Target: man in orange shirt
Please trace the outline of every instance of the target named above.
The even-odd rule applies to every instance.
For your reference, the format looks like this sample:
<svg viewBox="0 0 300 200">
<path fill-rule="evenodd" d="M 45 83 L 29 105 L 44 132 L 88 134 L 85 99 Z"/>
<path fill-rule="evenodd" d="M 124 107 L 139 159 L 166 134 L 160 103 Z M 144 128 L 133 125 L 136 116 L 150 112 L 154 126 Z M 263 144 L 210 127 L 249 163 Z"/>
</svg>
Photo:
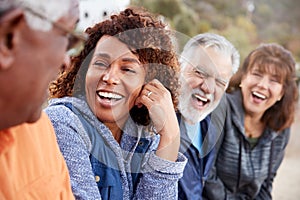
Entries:
<svg viewBox="0 0 300 200">
<path fill-rule="evenodd" d="M 43 112 L 41 118 L 36 122 L 32 124 L 27 123 L 13 127 L 12 128 L 0 131 L 0 199 L 44 199 L 54 200 L 57 199 L 73 199 L 68 171 L 65 162 L 57 145 L 56 139 L 51 122 L 49 122 L 47 115 Z"/>
<path fill-rule="evenodd" d="M 42 105 L 47 97 L 47 88 L 50 81 L 55 78 L 59 70 L 64 63 L 69 62 L 69 57 L 65 52 L 85 39 L 84 35 L 76 34 L 72 31 L 78 21 L 79 12 L 77 0 L 53 0 L 49 1 L 43 0 L 0 0 L 0 125 L 0 199 L 73 199 L 67 167 L 57 145 L 53 128 L 48 118 L 42 111 Z"/>
</svg>

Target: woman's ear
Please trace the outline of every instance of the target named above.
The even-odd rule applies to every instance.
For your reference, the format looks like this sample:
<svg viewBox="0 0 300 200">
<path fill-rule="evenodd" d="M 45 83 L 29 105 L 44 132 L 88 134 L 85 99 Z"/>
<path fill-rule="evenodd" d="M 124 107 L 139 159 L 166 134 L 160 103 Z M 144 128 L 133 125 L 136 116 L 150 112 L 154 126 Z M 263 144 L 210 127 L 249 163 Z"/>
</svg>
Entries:
<svg viewBox="0 0 300 200">
<path fill-rule="evenodd" d="M 244 80 L 246 76 L 247 75 L 242 74 L 244 75 L 241 75 L 239 87 L 242 88 L 243 86 Z"/>
<path fill-rule="evenodd" d="M 21 19 L 24 19 L 23 11 L 19 9 L 15 9 L 4 15 L 0 20 L 0 67 L 0 71 L 5 70 L 7 70 L 12 64 L 15 57 L 14 51 L 15 43 L 15 37 L 19 34 L 15 34 L 19 31 L 20 26 L 18 26 Z"/>
<path fill-rule="evenodd" d="M 279 98 L 278 97 L 277 101 L 280 101 L 282 98 L 284 94 L 283 88 Z"/>
</svg>

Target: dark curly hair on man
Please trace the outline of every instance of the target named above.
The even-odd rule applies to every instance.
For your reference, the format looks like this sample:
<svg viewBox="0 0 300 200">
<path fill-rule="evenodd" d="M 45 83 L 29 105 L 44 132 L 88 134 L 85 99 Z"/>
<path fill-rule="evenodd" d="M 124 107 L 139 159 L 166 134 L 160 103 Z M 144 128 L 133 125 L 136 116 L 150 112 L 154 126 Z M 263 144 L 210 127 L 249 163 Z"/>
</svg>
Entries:
<svg viewBox="0 0 300 200">
<path fill-rule="evenodd" d="M 159 80 L 171 93 L 174 106 L 176 110 L 178 99 L 177 101 L 179 84 L 178 80 L 179 66 L 176 53 L 172 41 L 172 36 L 171 32 L 164 23 L 155 16 L 144 9 L 131 7 L 133 8 L 128 8 L 118 14 L 114 14 L 108 19 L 89 28 L 85 32 L 88 34 L 89 38 L 86 42 L 84 48 L 78 56 L 71 58 L 72 67 L 68 70 L 62 71 L 57 79 L 51 83 L 49 89 L 51 98 L 60 98 L 66 96 L 74 96 L 83 95 L 85 92 L 85 77 L 91 57 L 98 41 L 99 41 L 102 36 L 107 35 L 113 36 L 117 38 L 128 46 L 132 53 L 136 55 L 141 63 L 147 67 L 147 73 L 145 83 L 155 78 Z M 130 111 L 130 115 L 135 122 L 142 125 L 147 125 L 150 123 L 150 119 L 148 111 L 146 107 L 138 108 L 135 105 Z"/>
</svg>

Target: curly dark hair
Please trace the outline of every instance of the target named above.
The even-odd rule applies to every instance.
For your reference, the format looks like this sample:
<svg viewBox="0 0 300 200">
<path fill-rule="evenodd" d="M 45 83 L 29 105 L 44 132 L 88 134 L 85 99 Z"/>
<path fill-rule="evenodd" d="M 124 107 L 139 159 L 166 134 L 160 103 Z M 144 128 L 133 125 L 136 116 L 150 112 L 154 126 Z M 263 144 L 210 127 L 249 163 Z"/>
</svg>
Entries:
<svg viewBox="0 0 300 200">
<path fill-rule="evenodd" d="M 281 79 L 281 83 L 283 84 L 283 88 L 284 94 L 281 100 L 277 102 L 267 110 L 265 112 L 262 118 L 262 122 L 268 127 L 276 131 L 280 131 L 286 128 L 290 127 L 294 119 L 295 110 L 299 96 L 298 91 L 296 80 L 296 74 L 295 61 L 290 52 L 279 45 L 274 43 L 269 44 L 262 44 L 259 46 L 248 55 L 245 60 L 242 67 L 239 70 L 231 79 L 227 92 L 231 92 L 239 88 L 243 76 L 248 72 L 255 66 L 259 66 L 261 73 L 265 72 L 269 70 L 269 66 L 271 65 L 275 66 L 276 74 L 278 74 Z"/>
<path fill-rule="evenodd" d="M 170 91 L 175 109 L 176 109 L 178 101 L 178 92 L 179 84 L 178 80 L 179 66 L 176 53 L 172 41 L 171 31 L 167 28 L 165 24 L 155 16 L 144 9 L 131 7 L 126 9 L 118 14 L 114 14 L 108 19 L 89 28 L 87 28 L 85 32 L 90 36 L 79 56 L 71 58 L 72 67 L 68 70 L 62 71 L 57 79 L 51 83 L 49 89 L 51 98 L 60 98 L 66 96 L 76 96 L 84 93 L 85 81 L 85 77 L 91 57 L 98 41 L 99 41 L 102 36 L 109 35 L 117 38 L 128 46 L 132 53 L 136 55 L 141 63 L 147 67 L 146 82 L 156 78 Z M 149 115 L 146 107 L 138 108 L 135 105 L 130 112 L 131 116 L 136 123 L 144 125 L 148 125 L 150 121 Z"/>
</svg>

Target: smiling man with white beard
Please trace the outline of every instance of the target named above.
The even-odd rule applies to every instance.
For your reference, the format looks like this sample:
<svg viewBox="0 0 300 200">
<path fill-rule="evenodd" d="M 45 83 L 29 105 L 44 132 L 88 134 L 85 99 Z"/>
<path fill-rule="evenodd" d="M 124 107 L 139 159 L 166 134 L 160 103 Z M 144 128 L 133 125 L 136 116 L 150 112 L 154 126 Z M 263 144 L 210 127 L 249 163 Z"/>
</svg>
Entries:
<svg viewBox="0 0 300 200">
<path fill-rule="evenodd" d="M 179 181 L 179 199 L 201 199 L 203 186 L 216 155 L 216 151 L 215 146 L 221 133 L 224 121 L 225 112 L 221 102 L 223 102 L 222 97 L 228 85 L 230 78 L 237 70 L 239 66 L 239 60 L 240 56 L 238 52 L 230 42 L 220 35 L 209 33 L 204 33 L 196 36 L 189 40 L 185 46 L 180 58 L 181 68 L 181 75 L 180 79 L 181 85 L 178 108 L 180 112 L 177 116 L 180 125 L 181 139 L 180 151 L 188 158 L 188 162 L 185 168 L 183 176 Z M 214 110 L 217 112 L 210 114 Z"/>
</svg>

